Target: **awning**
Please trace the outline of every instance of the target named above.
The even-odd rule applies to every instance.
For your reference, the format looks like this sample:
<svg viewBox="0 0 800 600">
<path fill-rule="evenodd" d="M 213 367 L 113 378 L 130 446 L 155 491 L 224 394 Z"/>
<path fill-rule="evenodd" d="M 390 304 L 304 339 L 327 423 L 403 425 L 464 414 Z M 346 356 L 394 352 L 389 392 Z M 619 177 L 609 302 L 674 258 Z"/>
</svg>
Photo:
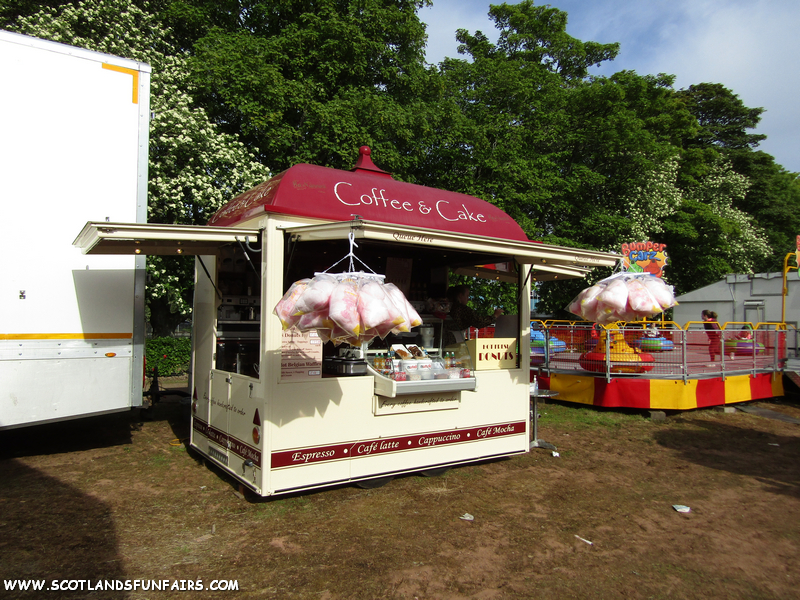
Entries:
<svg viewBox="0 0 800 600">
<path fill-rule="evenodd" d="M 621 255 L 531 242 L 508 240 L 393 224 L 357 220 L 353 221 L 291 227 L 283 229 L 297 241 L 315 241 L 346 239 L 352 231 L 354 239 L 372 240 L 396 244 L 410 244 L 418 246 L 511 257 L 519 263 L 533 266 L 535 279 L 542 280 L 577 278 L 583 277 L 596 267 L 614 267 L 622 257 Z"/>
<path fill-rule="evenodd" d="M 83 254 L 182 255 L 198 255 L 215 254 L 220 245 L 233 242 L 254 243 L 259 241 L 259 229 L 241 229 L 229 227 L 219 227 L 161 224 L 94 222 L 88 222 L 72 244 L 81 249 Z"/>
<path fill-rule="evenodd" d="M 211 217 L 208 224 L 214 226 L 249 226 L 266 214 L 300 217 L 318 222 L 345 222 L 355 219 L 446 231 L 453 233 L 493 237 L 511 240 L 529 241 L 527 235 L 516 221 L 497 206 L 473 196 L 396 180 L 372 162 L 370 149 L 362 146 L 354 169 L 347 171 L 302 163 L 294 165 L 257 186 L 232 199 Z"/>
</svg>

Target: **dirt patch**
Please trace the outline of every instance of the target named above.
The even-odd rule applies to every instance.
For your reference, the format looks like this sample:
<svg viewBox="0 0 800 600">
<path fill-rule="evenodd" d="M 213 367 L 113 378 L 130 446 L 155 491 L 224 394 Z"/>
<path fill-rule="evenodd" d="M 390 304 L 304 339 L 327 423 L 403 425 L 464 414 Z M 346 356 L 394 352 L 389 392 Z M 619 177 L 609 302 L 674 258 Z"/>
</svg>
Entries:
<svg viewBox="0 0 800 600">
<path fill-rule="evenodd" d="M 800 425 L 737 411 L 731 414 L 710 410 L 671 415 L 660 424 L 636 414 L 554 404 L 541 405 L 540 438 L 557 446 L 560 457 L 540 448 L 524 456 L 456 468 L 439 477 L 405 476 L 373 491 L 347 486 L 307 494 L 260 501 L 239 497 L 237 485 L 185 448 L 189 425 L 184 405 L 167 397 L 153 410 L 153 421 L 140 421 L 134 412 L 0 433 L 0 570 L 7 579 L 86 580 L 201 580 L 206 588 L 213 580 L 237 580 L 238 591 L 198 592 L 124 590 L 36 592 L 3 591 L 8 598 L 267 598 L 362 599 L 645 598 L 796 598 L 800 575 Z M 753 404 L 800 419 L 800 409 L 794 404 L 761 402 Z M 690 513 L 677 513 L 675 504 L 689 505 Z M 469 512 L 474 521 L 459 518 Z"/>
</svg>

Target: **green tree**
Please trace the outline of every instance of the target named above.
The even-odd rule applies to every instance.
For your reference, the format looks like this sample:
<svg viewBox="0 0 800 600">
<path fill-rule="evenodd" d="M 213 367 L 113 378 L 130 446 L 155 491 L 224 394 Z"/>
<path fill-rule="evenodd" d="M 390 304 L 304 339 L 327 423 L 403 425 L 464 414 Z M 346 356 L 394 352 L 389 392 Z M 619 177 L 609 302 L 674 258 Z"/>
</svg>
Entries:
<svg viewBox="0 0 800 600">
<path fill-rule="evenodd" d="M 53 8 L 69 3 L 69 0 L 3 0 L 0 3 L 0 28 L 10 30 L 14 29 L 16 21 L 20 18 L 29 16 L 39 12 L 46 7 Z"/>
<path fill-rule="evenodd" d="M 86 0 L 78 5 L 68 4 L 54 8 L 46 7 L 36 13 L 15 19 L 13 28 L 21 33 L 150 63 L 153 70 L 151 80 L 151 109 L 155 115 L 150 124 L 148 215 L 149 222 L 192 224 L 205 224 L 216 208 L 236 194 L 267 178 L 270 172 L 232 135 L 223 132 L 211 122 L 205 110 L 194 105 L 185 57 L 179 54 L 172 43 L 170 31 L 161 25 L 157 16 L 144 10 L 130 0 Z M 151 324 L 156 335 L 169 335 L 177 324 L 189 318 L 191 311 L 193 272 L 191 259 L 149 257 L 147 302 Z"/>
<path fill-rule="evenodd" d="M 750 182 L 729 166 L 738 153 L 750 152 L 761 138 L 745 132 L 756 124 L 760 110 L 744 109 L 733 95 L 713 85 L 694 86 L 691 94 L 675 92 L 673 75 L 642 76 L 625 70 L 608 77 L 587 77 L 588 66 L 614 57 L 617 47 L 577 41 L 566 34 L 566 12 L 525 2 L 517 5 L 492 6 L 490 14 L 500 30 L 500 41 L 494 46 L 483 33 L 458 32 L 461 49 L 471 60 L 446 59 L 441 72 L 454 92 L 464 119 L 462 130 L 471 143 L 453 149 L 451 167 L 442 173 L 448 187 L 493 201 L 521 223 L 530 237 L 548 242 L 604 250 L 618 250 L 623 242 L 650 240 L 670 242 L 673 258 L 668 274 L 684 292 L 733 270 L 748 272 L 769 252 L 763 230 L 740 209 Z M 557 312 L 588 282 L 548 282 L 540 285 L 541 307 Z M 694 250 L 707 241 L 712 245 L 704 260 L 680 260 L 679 242 Z M 679 178 L 693 159 L 697 166 L 687 180 Z M 590 280 L 609 274 L 598 270 Z"/>
<path fill-rule="evenodd" d="M 695 137 L 687 139 L 685 144 L 686 148 L 713 146 L 723 151 L 731 152 L 753 149 L 767 137 L 762 134 L 752 134 L 745 130 L 756 128 L 765 109 L 746 107 L 735 93 L 718 83 L 700 83 L 676 92 L 677 97 L 684 102 L 688 109 L 697 119 L 699 126 Z"/>
<path fill-rule="evenodd" d="M 489 14 L 500 30 L 500 39 L 495 46 L 480 31 L 472 35 L 463 29 L 458 32 L 459 49 L 468 59 L 446 59 L 440 67 L 451 94 L 455 97 L 463 119 L 459 129 L 463 139 L 445 150 L 440 172 L 441 186 L 477 196 L 494 203 L 514 217 L 532 238 L 557 234 L 558 221 L 551 216 L 563 213 L 562 198 L 593 173 L 570 168 L 571 149 L 567 141 L 571 126 L 569 106 L 572 91 L 582 85 L 589 66 L 613 57 L 617 51 L 617 44 L 604 45 L 576 40 L 566 33 L 566 13 L 549 7 L 534 5 L 530 0 L 514 5 L 491 6 Z"/>
<path fill-rule="evenodd" d="M 594 78 L 571 90 L 566 109 L 569 115 L 569 126 L 562 137 L 567 151 L 562 171 L 572 176 L 571 186 L 566 187 L 546 220 L 553 223 L 553 234 L 597 249 L 618 250 L 622 242 L 631 241 L 631 234 L 653 239 L 661 230 L 661 220 L 675 210 L 680 202 L 680 193 L 675 184 L 676 164 L 680 151 L 676 143 L 694 127 L 692 117 L 674 97 L 671 76 L 640 76 L 632 72 L 623 71 L 607 78 Z"/>
<path fill-rule="evenodd" d="M 418 140 L 430 134 L 432 112 L 425 104 L 426 88 L 435 88 L 435 70 L 424 67 L 425 29 L 415 12 L 429 0 L 362 0 L 355 2 L 337 0 L 305 1 L 242 2 L 234 12 L 217 10 L 211 2 L 175 2 L 169 7 L 172 14 L 192 17 L 184 29 L 187 46 L 193 36 L 199 36 L 191 43 L 193 80 L 198 88 L 197 100 L 207 107 L 213 120 L 229 132 L 239 134 L 248 147 L 257 148 L 260 159 L 280 171 L 299 161 L 350 169 L 361 145 L 372 145 L 384 168 L 394 171 L 407 170 L 408 157 L 417 154 Z"/>
<path fill-rule="evenodd" d="M 794 250 L 796 245 L 796 236 L 800 234 L 800 178 L 797 173 L 790 173 L 775 163 L 774 158 L 770 155 L 760 151 L 752 153 L 742 170 L 752 184 L 745 197 L 736 206 L 751 216 L 759 226 L 763 228 L 769 241 L 770 253 L 756 261 L 754 267 L 755 272 L 774 272 L 781 271 L 783 267 L 782 262 L 786 254 Z"/>
<path fill-rule="evenodd" d="M 441 70 L 463 116 L 460 131 L 469 142 L 449 147 L 450 163 L 440 170 L 441 186 L 471 194 L 499 205 L 521 224 L 531 238 L 558 244 L 604 250 L 616 250 L 634 234 L 650 238 L 662 232 L 662 218 L 676 211 L 683 199 L 676 182 L 681 139 L 694 133 L 695 119 L 674 95 L 672 76 L 642 76 L 626 71 L 607 78 L 588 78 L 588 67 L 615 56 L 618 46 L 579 41 L 566 35 L 566 12 L 524 2 L 516 5 L 493 6 L 489 12 L 500 30 L 500 41 L 494 46 L 483 33 L 457 32 L 461 50 L 470 60 L 446 59 Z M 558 310 L 587 282 L 573 283 L 553 282 L 540 285 L 543 309 Z"/>
</svg>

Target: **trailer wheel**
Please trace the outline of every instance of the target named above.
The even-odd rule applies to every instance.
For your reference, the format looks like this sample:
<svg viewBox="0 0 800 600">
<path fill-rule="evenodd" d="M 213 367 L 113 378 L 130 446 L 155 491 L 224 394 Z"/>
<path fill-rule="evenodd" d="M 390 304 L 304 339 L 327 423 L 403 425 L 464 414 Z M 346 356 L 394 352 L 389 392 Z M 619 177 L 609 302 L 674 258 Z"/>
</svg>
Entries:
<svg viewBox="0 0 800 600">
<path fill-rule="evenodd" d="M 427 477 L 438 477 L 448 472 L 452 468 L 448 466 L 443 467 L 428 469 L 419 472 L 424 476 Z"/>
<path fill-rule="evenodd" d="M 383 486 L 389 483 L 395 477 L 391 476 L 387 476 L 385 477 L 381 477 L 358 481 L 354 483 L 359 487 L 363 489 L 375 489 Z"/>
</svg>

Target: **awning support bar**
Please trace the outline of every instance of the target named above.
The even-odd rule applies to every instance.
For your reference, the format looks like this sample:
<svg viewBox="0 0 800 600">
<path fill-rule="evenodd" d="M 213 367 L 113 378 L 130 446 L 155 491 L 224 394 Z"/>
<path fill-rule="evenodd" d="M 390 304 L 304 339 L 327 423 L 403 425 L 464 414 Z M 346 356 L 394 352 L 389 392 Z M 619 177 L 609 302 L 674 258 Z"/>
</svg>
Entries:
<svg viewBox="0 0 800 600">
<path fill-rule="evenodd" d="M 201 256 L 197 255 L 197 258 L 210 282 L 214 288 L 219 299 L 222 300 L 222 296 L 217 287 L 208 270 L 203 261 Z"/>
<path fill-rule="evenodd" d="M 519 289 L 518 296 L 516 300 L 516 304 L 519 305 L 523 291 L 527 284 L 528 280 L 531 276 L 534 269 L 534 265 L 531 265 L 525 278 L 523 281 L 522 285 Z"/>
<path fill-rule="evenodd" d="M 237 238 L 236 241 L 238 242 L 241 249 L 247 259 L 248 262 L 252 268 L 257 277 L 257 281 L 260 282 L 261 278 L 259 271 L 255 267 L 242 241 Z M 249 244 L 247 244 L 247 248 L 255 252 L 255 251 L 250 248 Z"/>
</svg>

